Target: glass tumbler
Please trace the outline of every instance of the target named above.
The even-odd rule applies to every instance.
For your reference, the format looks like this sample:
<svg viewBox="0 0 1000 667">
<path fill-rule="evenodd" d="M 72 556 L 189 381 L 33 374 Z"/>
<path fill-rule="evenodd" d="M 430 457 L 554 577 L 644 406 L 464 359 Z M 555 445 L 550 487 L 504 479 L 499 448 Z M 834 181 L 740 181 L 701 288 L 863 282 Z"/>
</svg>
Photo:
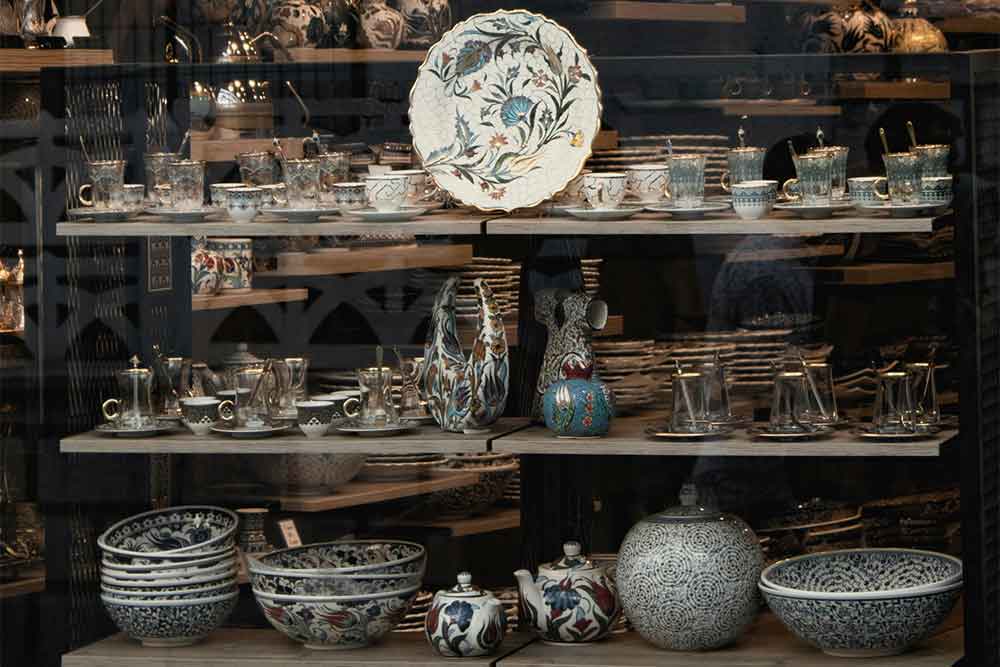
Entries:
<svg viewBox="0 0 1000 667">
<path fill-rule="evenodd" d="M 914 146 L 912 151 L 919 156 L 921 164 L 921 177 L 948 176 L 948 164 L 950 152 L 950 146 L 945 144 L 927 144 Z"/>
<path fill-rule="evenodd" d="M 708 385 L 708 380 L 706 375 L 700 372 L 684 371 L 674 375 L 672 381 L 673 410 L 671 420 L 671 430 L 675 432 L 694 433 L 704 433 L 710 428 L 711 422 L 709 414 Z"/>
<path fill-rule="evenodd" d="M 304 209 L 316 207 L 320 181 L 320 159 L 290 159 L 283 162 L 285 173 L 285 181 L 289 209 Z"/>
<path fill-rule="evenodd" d="M 204 161 L 186 160 L 181 160 L 170 163 L 169 168 L 172 207 L 176 210 L 197 210 L 203 208 L 205 196 L 204 182 L 205 178 L 205 165 Z"/>
<path fill-rule="evenodd" d="M 267 405 L 267 390 L 264 370 L 260 368 L 245 368 L 235 373 L 236 395 L 235 393 L 236 421 L 238 426 L 257 428 L 264 426 L 269 417 Z"/>
<path fill-rule="evenodd" d="M 362 424 L 370 426 L 383 426 L 399 423 L 398 415 L 391 400 L 392 378 L 392 369 L 388 367 L 358 369 L 357 374 L 359 382 L 361 405 L 358 419 Z"/>
<path fill-rule="evenodd" d="M 726 371 L 724 365 L 714 362 L 709 362 L 699 366 L 699 372 L 705 376 L 705 384 L 708 418 L 711 423 L 725 423 L 732 420 L 731 406 L 726 379 Z"/>
<path fill-rule="evenodd" d="M 807 409 L 803 416 L 805 420 L 814 424 L 825 425 L 834 424 L 839 421 L 839 416 L 834 387 L 832 366 L 828 363 L 816 362 L 808 362 L 802 369 L 805 374 L 807 389 Z"/>
<path fill-rule="evenodd" d="M 909 433 L 914 431 L 914 415 L 910 374 L 905 371 L 889 371 L 879 373 L 875 404 L 873 414 L 873 425 L 876 432 L 888 434 Z"/>
<path fill-rule="evenodd" d="M 810 153 L 824 153 L 828 154 L 832 157 L 831 174 L 831 197 L 834 199 L 842 199 L 846 196 L 847 188 L 847 170 L 849 151 L 849 147 L 839 146 L 827 146 L 813 149 Z"/>
<path fill-rule="evenodd" d="M 832 178 L 833 156 L 826 153 L 809 153 L 792 158 L 797 172 L 797 178 L 785 182 L 783 189 L 786 198 L 799 201 L 807 205 L 821 205 L 829 203 L 832 195 Z"/>
<path fill-rule="evenodd" d="M 729 150 L 727 155 L 728 169 L 722 173 L 720 183 L 724 191 L 731 192 L 732 186 L 743 182 L 763 180 L 763 168 L 766 152 L 765 148 L 753 147 L 737 147 Z"/>
<path fill-rule="evenodd" d="M 679 208 L 697 208 L 703 205 L 705 193 L 705 180 L 704 176 L 706 159 L 705 155 L 675 155 L 669 158 L 670 172 L 670 179 L 669 192 L 672 205 Z"/>
<path fill-rule="evenodd" d="M 807 418 L 809 406 L 809 401 L 807 393 L 807 379 L 803 371 L 782 371 L 775 374 L 773 396 L 770 419 L 770 429 L 775 432 L 788 433 L 798 433 L 810 430 Z"/>
<path fill-rule="evenodd" d="M 936 389 L 935 368 L 933 364 L 924 362 L 922 363 L 911 363 L 906 366 L 906 370 L 909 374 L 912 394 L 913 420 L 917 427 L 928 427 L 940 425 L 941 418 Z"/>
<path fill-rule="evenodd" d="M 883 156 L 885 164 L 889 198 L 892 203 L 919 203 L 922 189 L 921 158 L 915 153 L 890 153 Z"/>
</svg>

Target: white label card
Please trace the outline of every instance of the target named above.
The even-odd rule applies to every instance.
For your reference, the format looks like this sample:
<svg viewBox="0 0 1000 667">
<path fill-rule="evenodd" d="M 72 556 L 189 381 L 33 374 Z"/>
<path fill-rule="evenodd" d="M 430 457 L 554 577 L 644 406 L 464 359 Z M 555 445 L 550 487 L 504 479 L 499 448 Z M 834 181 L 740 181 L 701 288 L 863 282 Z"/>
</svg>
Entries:
<svg viewBox="0 0 1000 667">
<path fill-rule="evenodd" d="M 302 542 L 295 525 L 294 520 L 290 519 L 286 519 L 278 522 L 280 528 L 287 548 L 289 548 L 302 546 Z"/>
</svg>

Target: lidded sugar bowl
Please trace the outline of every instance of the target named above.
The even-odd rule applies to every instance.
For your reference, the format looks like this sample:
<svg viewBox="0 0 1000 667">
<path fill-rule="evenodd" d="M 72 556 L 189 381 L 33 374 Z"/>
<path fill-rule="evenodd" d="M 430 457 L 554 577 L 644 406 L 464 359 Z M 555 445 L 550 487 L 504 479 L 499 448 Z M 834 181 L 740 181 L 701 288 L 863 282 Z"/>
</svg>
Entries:
<svg viewBox="0 0 1000 667">
<path fill-rule="evenodd" d="M 473 585 L 471 573 L 462 572 L 457 575 L 457 584 L 450 589 L 438 591 L 425 618 L 425 634 L 432 647 L 443 657 L 469 657 L 486 656 L 495 653 L 504 639 L 506 627 L 506 614 L 500 601 L 490 592 Z"/>
<path fill-rule="evenodd" d="M 568 542 L 563 545 L 564 555 L 557 561 L 540 566 L 537 578 L 526 570 L 518 570 L 513 574 L 517 578 L 526 624 L 533 628 L 543 641 L 560 644 L 594 642 L 609 635 L 621 612 L 616 586 L 604 568 L 596 565 L 581 553 L 579 542 Z"/>
</svg>

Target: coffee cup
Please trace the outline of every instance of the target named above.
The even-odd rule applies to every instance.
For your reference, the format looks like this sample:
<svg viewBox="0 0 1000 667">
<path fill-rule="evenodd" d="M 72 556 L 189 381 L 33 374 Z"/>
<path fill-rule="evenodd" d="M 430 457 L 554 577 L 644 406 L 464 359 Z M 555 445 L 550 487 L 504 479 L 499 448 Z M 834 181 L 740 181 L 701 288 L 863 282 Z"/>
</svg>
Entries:
<svg viewBox="0 0 1000 667">
<path fill-rule="evenodd" d="M 733 184 L 731 188 L 733 209 L 740 218 L 746 220 L 756 220 L 767 216 L 772 210 L 777 198 L 777 181 L 771 180 L 753 180 Z"/>
<path fill-rule="evenodd" d="M 333 196 L 335 204 L 340 211 L 351 211 L 366 208 L 368 203 L 366 183 L 362 182 L 345 182 L 332 185 Z"/>
<path fill-rule="evenodd" d="M 135 211 L 142 209 L 145 202 L 145 194 L 146 188 L 144 184 L 125 184 L 123 187 L 123 204 L 126 210 Z"/>
<path fill-rule="evenodd" d="M 884 201 L 888 199 L 888 195 L 885 191 L 886 187 L 886 177 L 876 176 L 874 177 L 856 177 L 848 179 L 848 189 L 850 201 L 854 204 L 863 206 Z"/>
<path fill-rule="evenodd" d="M 262 189 L 255 187 L 230 188 L 226 195 L 226 210 L 231 219 L 236 222 L 251 222 L 257 215 L 263 203 L 265 194 Z"/>
<path fill-rule="evenodd" d="M 922 178 L 921 193 L 921 200 L 927 202 L 938 205 L 945 205 L 950 203 L 953 198 L 953 177 L 949 175 L 944 176 L 926 176 Z"/>
<path fill-rule="evenodd" d="M 237 188 L 248 187 L 242 183 L 214 183 L 210 185 L 210 197 L 212 206 L 222 209 L 226 208 L 227 199 L 227 195 L 230 190 Z"/>
<path fill-rule="evenodd" d="M 409 185 L 409 177 L 405 175 L 397 175 L 393 173 L 388 173 L 381 175 L 369 176 L 365 179 L 367 200 L 370 206 L 381 212 L 390 212 L 399 210 L 406 202 Z"/>
<path fill-rule="evenodd" d="M 626 171 L 627 175 L 626 183 L 627 193 L 643 204 L 652 204 L 659 203 L 665 198 L 670 179 L 669 165 L 663 163 L 655 163 L 651 164 L 639 164 L 628 167 Z"/>
<path fill-rule="evenodd" d="M 627 176 L 625 172 L 600 172 L 586 174 L 584 180 L 583 193 L 590 207 L 594 209 L 616 209 L 620 207 L 626 194 L 626 188 Z"/>
<path fill-rule="evenodd" d="M 296 401 L 296 417 L 298 425 L 307 438 L 318 438 L 326 434 L 335 418 L 336 409 L 334 403 L 329 401 L 311 400 L 309 401 Z"/>
<path fill-rule="evenodd" d="M 187 397 L 180 400 L 182 421 L 195 435 L 207 435 L 218 421 L 232 421 L 235 416 L 234 403 L 229 400 L 223 401 L 215 397 Z"/>
<path fill-rule="evenodd" d="M 326 394 L 313 396 L 313 400 L 327 402 L 331 403 L 334 411 L 333 416 L 333 421 L 338 421 L 350 418 L 354 418 L 360 416 L 360 400 L 357 391 L 342 391 Z"/>
</svg>

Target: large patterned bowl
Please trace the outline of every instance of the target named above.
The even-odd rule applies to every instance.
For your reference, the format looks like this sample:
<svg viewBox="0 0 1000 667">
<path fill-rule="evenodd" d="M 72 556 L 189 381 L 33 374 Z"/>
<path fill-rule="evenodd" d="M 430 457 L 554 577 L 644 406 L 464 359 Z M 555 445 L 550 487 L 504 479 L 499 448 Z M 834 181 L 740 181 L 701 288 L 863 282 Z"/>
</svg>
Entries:
<svg viewBox="0 0 1000 667">
<path fill-rule="evenodd" d="M 215 583 L 191 587 L 189 589 L 173 590 L 169 586 L 165 589 L 156 588 L 138 589 L 119 588 L 102 583 L 101 592 L 103 596 L 122 601 L 129 601 L 148 600 L 152 601 L 163 600 L 198 600 L 206 598 L 229 595 L 239 591 L 238 584 L 235 578 Z"/>
<path fill-rule="evenodd" d="M 193 568 L 198 569 L 205 569 L 234 557 L 234 550 L 231 546 L 214 553 L 197 558 L 181 559 L 177 558 L 167 559 L 158 559 L 152 562 L 140 563 L 133 564 L 133 559 L 125 558 L 119 558 L 106 553 L 102 559 L 101 566 L 103 570 L 111 570 L 138 574 L 145 573 L 152 574 L 172 570 Z M 134 559 L 138 561 L 146 559 Z"/>
<path fill-rule="evenodd" d="M 476 515 L 488 511 L 503 495 L 504 489 L 519 467 L 519 463 L 508 456 L 490 461 L 483 457 L 465 462 L 461 459 L 455 458 L 449 460 L 449 468 L 480 473 L 479 479 L 476 483 L 466 486 L 434 492 L 425 496 L 418 511 L 423 515 L 450 518 L 456 518 Z"/>
<path fill-rule="evenodd" d="M 254 590 L 267 594 L 321 596 L 355 596 L 385 593 L 409 589 L 422 583 L 423 571 L 401 574 L 349 574 L 299 575 L 293 572 L 282 574 L 271 574 L 255 571 L 253 560 L 248 558 L 249 581 Z"/>
<path fill-rule="evenodd" d="M 98 546 L 107 553 L 130 558 L 139 558 L 153 556 L 168 557 L 182 554 L 191 555 L 208 555 L 234 542 L 239 517 L 234 513 L 223 508 L 208 506 L 181 506 L 148 512 L 130 517 L 113 525 L 98 538 Z"/>
<path fill-rule="evenodd" d="M 799 597 L 808 597 L 812 594 L 820 599 L 853 599 L 880 598 L 900 592 L 931 590 L 952 585 L 962 579 L 963 569 L 961 560 L 946 554 L 910 549 L 849 549 L 795 557 L 775 563 L 762 572 L 760 580 L 762 586 L 780 593 L 794 594 Z"/>
<path fill-rule="evenodd" d="M 254 457 L 253 466 L 255 473 L 260 480 L 274 490 L 287 495 L 314 495 L 330 493 L 356 477 L 364 465 L 366 456 L 362 454 L 341 454 L 291 454 Z"/>
<path fill-rule="evenodd" d="M 949 586 L 929 591 L 912 591 L 862 599 L 821 599 L 815 591 L 808 593 L 809 597 L 778 592 L 763 585 L 759 586 L 770 608 L 788 629 L 805 641 L 821 649 L 824 653 L 842 657 L 873 657 L 899 654 L 931 636 L 950 613 L 960 593 L 962 584 L 958 582 Z"/>
<path fill-rule="evenodd" d="M 239 592 L 195 600 L 178 600 L 156 601 L 145 600 L 127 601 L 103 595 L 102 600 L 106 609 L 118 628 L 132 638 L 149 647 L 173 647 L 190 645 L 200 640 L 222 624 L 236 606 Z"/>
<path fill-rule="evenodd" d="M 145 572 L 126 572 L 106 567 L 101 568 L 101 575 L 126 580 L 153 582 L 174 579 L 183 579 L 206 576 L 223 573 L 238 567 L 236 553 L 232 556 L 217 563 L 203 568 L 185 568 L 160 571 L 151 573 Z"/>
<path fill-rule="evenodd" d="M 106 584 L 121 588 L 134 588 L 139 589 L 153 587 L 167 588 L 178 587 L 194 587 L 210 583 L 234 579 L 238 573 L 238 568 L 234 567 L 224 571 L 218 571 L 195 576 L 170 579 L 145 579 L 141 580 L 116 578 L 102 573 L 101 578 L 102 584 Z"/>
<path fill-rule="evenodd" d="M 303 643 L 307 648 L 327 650 L 361 648 L 377 642 L 403 620 L 420 588 L 414 587 L 406 590 L 367 596 L 338 596 L 322 597 L 271 595 L 254 590 L 254 594 L 269 623 L 291 639 Z"/>
<path fill-rule="evenodd" d="M 261 574 L 311 576 L 325 576 L 331 574 L 422 574 L 426 565 L 426 549 L 421 545 L 413 542 L 389 540 L 356 540 L 327 542 L 280 550 L 256 558 L 248 564 L 254 572 Z"/>
</svg>

